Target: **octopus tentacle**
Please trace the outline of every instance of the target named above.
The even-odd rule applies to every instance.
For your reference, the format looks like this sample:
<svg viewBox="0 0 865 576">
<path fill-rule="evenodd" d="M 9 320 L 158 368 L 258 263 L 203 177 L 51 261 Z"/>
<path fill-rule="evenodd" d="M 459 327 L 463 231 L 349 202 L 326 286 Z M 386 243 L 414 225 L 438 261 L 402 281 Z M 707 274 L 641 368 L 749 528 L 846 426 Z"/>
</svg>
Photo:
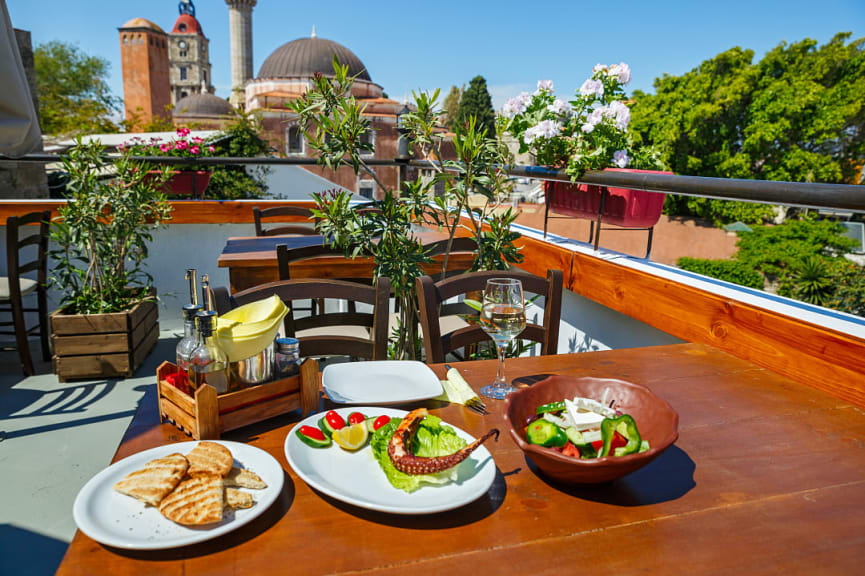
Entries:
<svg viewBox="0 0 865 576">
<path fill-rule="evenodd" d="M 394 433 L 388 446 L 388 454 L 395 467 L 406 474 L 413 475 L 431 474 L 442 471 L 457 465 L 467 458 L 471 453 L 493 435 L 498 441 L 499 429 L 493 429 L 463 448 L 452 454 L 444 456 L 427 458 L 415 456 L 412 452 L 412 439 L 421 421 L 428 415 L 428 411 L 422 407 L 409 413 L 402 421 Z"/>
</svg>

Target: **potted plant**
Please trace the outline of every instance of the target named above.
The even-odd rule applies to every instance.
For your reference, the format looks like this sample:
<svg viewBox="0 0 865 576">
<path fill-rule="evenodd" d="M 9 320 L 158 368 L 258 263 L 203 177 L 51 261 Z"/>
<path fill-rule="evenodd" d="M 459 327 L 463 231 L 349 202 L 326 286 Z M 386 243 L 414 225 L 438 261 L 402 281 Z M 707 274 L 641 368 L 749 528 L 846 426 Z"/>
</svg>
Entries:
<svg viewBox="0 0 865 576">
<path fill-rule="evenodd" d="M 418 358 L 423 347 L 418 335 L 418 310 L 415 293 L 416 279 L 425 273 L 423 268 L 433 260 L 413 231 L 412 224 L 425 223 L 447 229 L 451 241 L 459 227 L 467 228 L 479 245 L 473 270 L 502 269 L 523 259 L 514 243 L 521 235 L 509 229 L 516 216 L 513 211 L 495 212 L 499 197 L 507 197 L 510 189 L 506 172 L 499 167 L 508 165 L 507 148 L 501 141 L 489 137 L 472 116 L 464 125 L 455 127 L 454 145 L 458 160 L 431 164 L 436 173 L 433 179 L 404 182 L 401 191 L 390 190 L 364 160 L 362 153 L 372 149 L 362 136 L 371 129 L 363 114 L 363 107 L 350 93 L 353 77 L 348 76 L 348 69 L 335 59 L 333 77 L 316 74 L 312 88 L 289 106 L 299 117 L 308 145 L 318 153 L 319 162 L 333 169 L 346 165 L 373 178 L 384 193 L 383 199 L 373 202 L 374 210 L 359 212 L 352 209 L 350 193 L 340 192 L 314 195 L 316 206 L 312 213 L 319 219 L 318 228 L 324 237 L 352 257 L 360 255 L 374 258 L 376 277 L 388 276 L 399 306 L 399 319 L 389 347 L 390 356 L 397 359 Z M 400 118 L 401 132 L 424 158 L 442 158 L 441 147 L 445 134 L 435 92 L 415 94 L 414 110 Z M 469 193 L 483 194 L 489 201 L 484 207 L 470 210 L 467 225 L 462 219 L 462 210 L 468 208 Z M 431 201 L 433 187 L 440 182 L 445 183 L 445 193 Z M 444 256 L 443 270 L 447 269 L 450 240 Z"/>
<path fill-rule="evenodd" d="M 68 179 L 66 190 L 67 203 L 58 209 L 59 215 L 52 224 L 51 239 L 56 247 L 51 254 L 55 261 L 50 280 L 62 293 L 61 308 L 50 316 L 55 372 L 61 381 L 77 378 L 131 376 L 158 340 L 158 310 L 149 275 L 142 268 L 152 236 L 152 231 L 170 217 L 171 206 L 167 203 L 162 188 L 171 175 L 170 170 L 151 172 L 147 164 L 132 160 L 130 149 L 123 149 L 119 156 L 109 159 L 98 142 L 83 144 L 80 139 L 63 160 Z"/>
<path fill-rule="evenodd" d="M 208 156 L 215 152 L 215 146 L 206 143 L 201 137 L 189 138 L 190 130 L 186 128 L 178 128 L 176 137 L 166 143 L 152 137 L 147 143 L 138 137 L 134 137 L 129 142 L 117 148 L 122 152 L 128 151 L 137 156 L 168 156 L 188 158 L 199 158 Z M 202 199 L 211 179 L 211 172 L 194 167 L 190 167 L 182 170 L 172 170 L 169 179 L 163 184 L 165 194 L 172 196 L 193 197 Z M 160 171 L 150 171 L 150 177 L 154 178 Z"/>
<path fill-rule="evenodd" d="M 655 172 L 661 166 L 653 149 L 637 147 L 629 137 L 630 112 L 625 97 L 624 86 L 630 82 L 631 72 L 627 63 L 614 65 L 597 65 L 570 102 L 555 97 L 552 81 L 539 81 L 534 94 L 523 93 L 507 101 L 498 120 L 501 131 L 506 131 L 518 139 L 521 152 L 532 151 L 539 164 L 565 169 L 574 182 L 588 170 Z M 664 201 L 664 194 L 615 188 L 608 188 L 602 215 L 604 221 L 624 227 L 652 227 L 660 216 Z M 597 186 L 547 181 L 545 187 L 547 207 L 556 212 L 589 219 L 597 218 L 601 212 L 602 190 Z"/>
</svg>

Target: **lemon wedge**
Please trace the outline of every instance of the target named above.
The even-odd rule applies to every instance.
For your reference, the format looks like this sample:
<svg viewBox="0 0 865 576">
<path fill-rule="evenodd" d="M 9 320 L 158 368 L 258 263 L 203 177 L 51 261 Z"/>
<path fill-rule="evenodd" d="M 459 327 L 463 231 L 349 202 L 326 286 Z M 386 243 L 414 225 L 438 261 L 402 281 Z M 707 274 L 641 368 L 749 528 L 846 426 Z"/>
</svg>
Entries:
<svg viewBox="0 0 865 576">
<path fill-rule="evenodd" d="M 366 443 L 369 436 L 369 432 L 365 422 L 360 423 L 344 427 L 334 432 L 331 439 L 339 446 L 344 449 L 350 451 L 355 451 L 363 447 Z"/>
</svg>

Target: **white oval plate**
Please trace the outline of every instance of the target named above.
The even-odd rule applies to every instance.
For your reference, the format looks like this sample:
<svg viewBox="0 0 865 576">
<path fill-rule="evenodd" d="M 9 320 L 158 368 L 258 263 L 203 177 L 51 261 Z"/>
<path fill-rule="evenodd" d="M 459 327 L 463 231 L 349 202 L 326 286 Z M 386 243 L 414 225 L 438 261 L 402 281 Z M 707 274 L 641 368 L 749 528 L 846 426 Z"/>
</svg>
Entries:
<svg viewBox="0 0 865 576">
<path fill-rule="evenodd" d="M 284 471 L 276 459 L 261 449 L 241 443 L 226 441 L 211 441 L 221 444 L 230 450 L 235 460 L 234 465 L 246 468 L 256 473 L 269 486 L 263 490 L 240 489 L 251 494 L 255 502 L 254 507 L 227 512 L 222 522 L 197 528 L 184 527 L 163 517 L 156 508 L 113 490 L 113 485 L 129 473 L 143 467 L 148 461 L 175 453 L 187 454 L 198 444 L 196 440 L 157 447 L 132 455 L 109 466 L 88 481 L 76 497 L 73 508 L 74 519 L 79 529 L 93 539 L 106 545 L 124 549 L 147 550 L 174 548 L 212 539 L 243 526 L 264 512 L 277 499 L 283 488 Z"/>
<path fill-rule="evenodd" d="M 459 467 L 457 481 L 443 485 L 424 485 L 415 492 L 407 493 L 392 486 L 375 460 L 369 445 L 356 452 L 348 452 L 333 444 L 327 448 L 312 448 L 300 441 L 295 432 L 298 426 L 306 425 L 315 427 L 323 414 L 319 413 L 306 418 L 288 433 L 285 443 L 285 453 L 289 464 L 302 480 L 317 490 L 336 499 L 362 508 L 396 514 L 428 514 L 454 509 L 474 501 L 488 492 L 495 478 L 496 466 L 490 453 L 483 445 L 475 450 Z M 407 411 L 389 408 L 362 407 L 358 408 L 341 408 L 336 411 L 345 418 L 353 411 L 359 411 L 368 417 L 388 416 L 404 417 Z M 476 438 L 452 425 L 458 435 L 470 443 Z"/>
<path fill-rule="evenodd" d="M 443 393 L 441 383 L 436 375 L 426 364 L 416 361 L 369 361 L 332 364 L 325 367 L 322 374 L 322 385 L 329 398 L 336 404 L 390 405 L 414 402 L 433 398 Z"/>
</svg>

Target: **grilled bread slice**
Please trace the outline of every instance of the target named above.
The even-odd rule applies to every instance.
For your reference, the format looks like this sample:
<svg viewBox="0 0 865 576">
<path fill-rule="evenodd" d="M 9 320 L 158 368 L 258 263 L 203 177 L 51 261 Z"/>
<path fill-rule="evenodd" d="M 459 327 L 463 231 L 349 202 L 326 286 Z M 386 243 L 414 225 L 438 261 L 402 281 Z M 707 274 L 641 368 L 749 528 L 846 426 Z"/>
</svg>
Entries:
<svg viewBox="0 0 865 576">
<path fill-rule="evenodd" d="M 250 508 L 254 505 L 254 501 L 251 495 L 245 492 L 232 488 L 225 488 L 225 503 L 228 507 L 236 509 L 243 509 Z"/>
<path fill-rule="evenodd" d="M 267 488 L 267 484 L 256 474 L 250 470 L 233 467 L 224 479 L 224 485 L 227 487 L 240 487 L 254 489 L 263 489 Z"/>
<path fill-rule="evenodd" d="M 189 476 L 195 476 L 201 474 L 214 474 L 223 477 L 227 475 L 231 469 L 233 464 L 233 457 L 230 451 L 220 444 L 205 441 L 198 444 L 186 457 L 190 464 L 188 472 Z"/>
<path fill-rule="evenodd" d="M 178 485 L 174 491 L 163 499 L 159 506 L 159 511 L 168 519 L 183 525 L 203 525 L 221 521 L 223 516 L 224 498 L 224 492 L 221 475 L 202 473 L 196 476 L 186 478 Z"/>
<path fill-rule="evenodd" d="M 150 505 L 158 506 L 165 497 L 172 492 L 187 472 L 189 464 L 183 455 L 176 453 L 148 462 L 142 470 L 133 471 L 112 487 L 118 492 L 135 498 Z"/>
</svg>

